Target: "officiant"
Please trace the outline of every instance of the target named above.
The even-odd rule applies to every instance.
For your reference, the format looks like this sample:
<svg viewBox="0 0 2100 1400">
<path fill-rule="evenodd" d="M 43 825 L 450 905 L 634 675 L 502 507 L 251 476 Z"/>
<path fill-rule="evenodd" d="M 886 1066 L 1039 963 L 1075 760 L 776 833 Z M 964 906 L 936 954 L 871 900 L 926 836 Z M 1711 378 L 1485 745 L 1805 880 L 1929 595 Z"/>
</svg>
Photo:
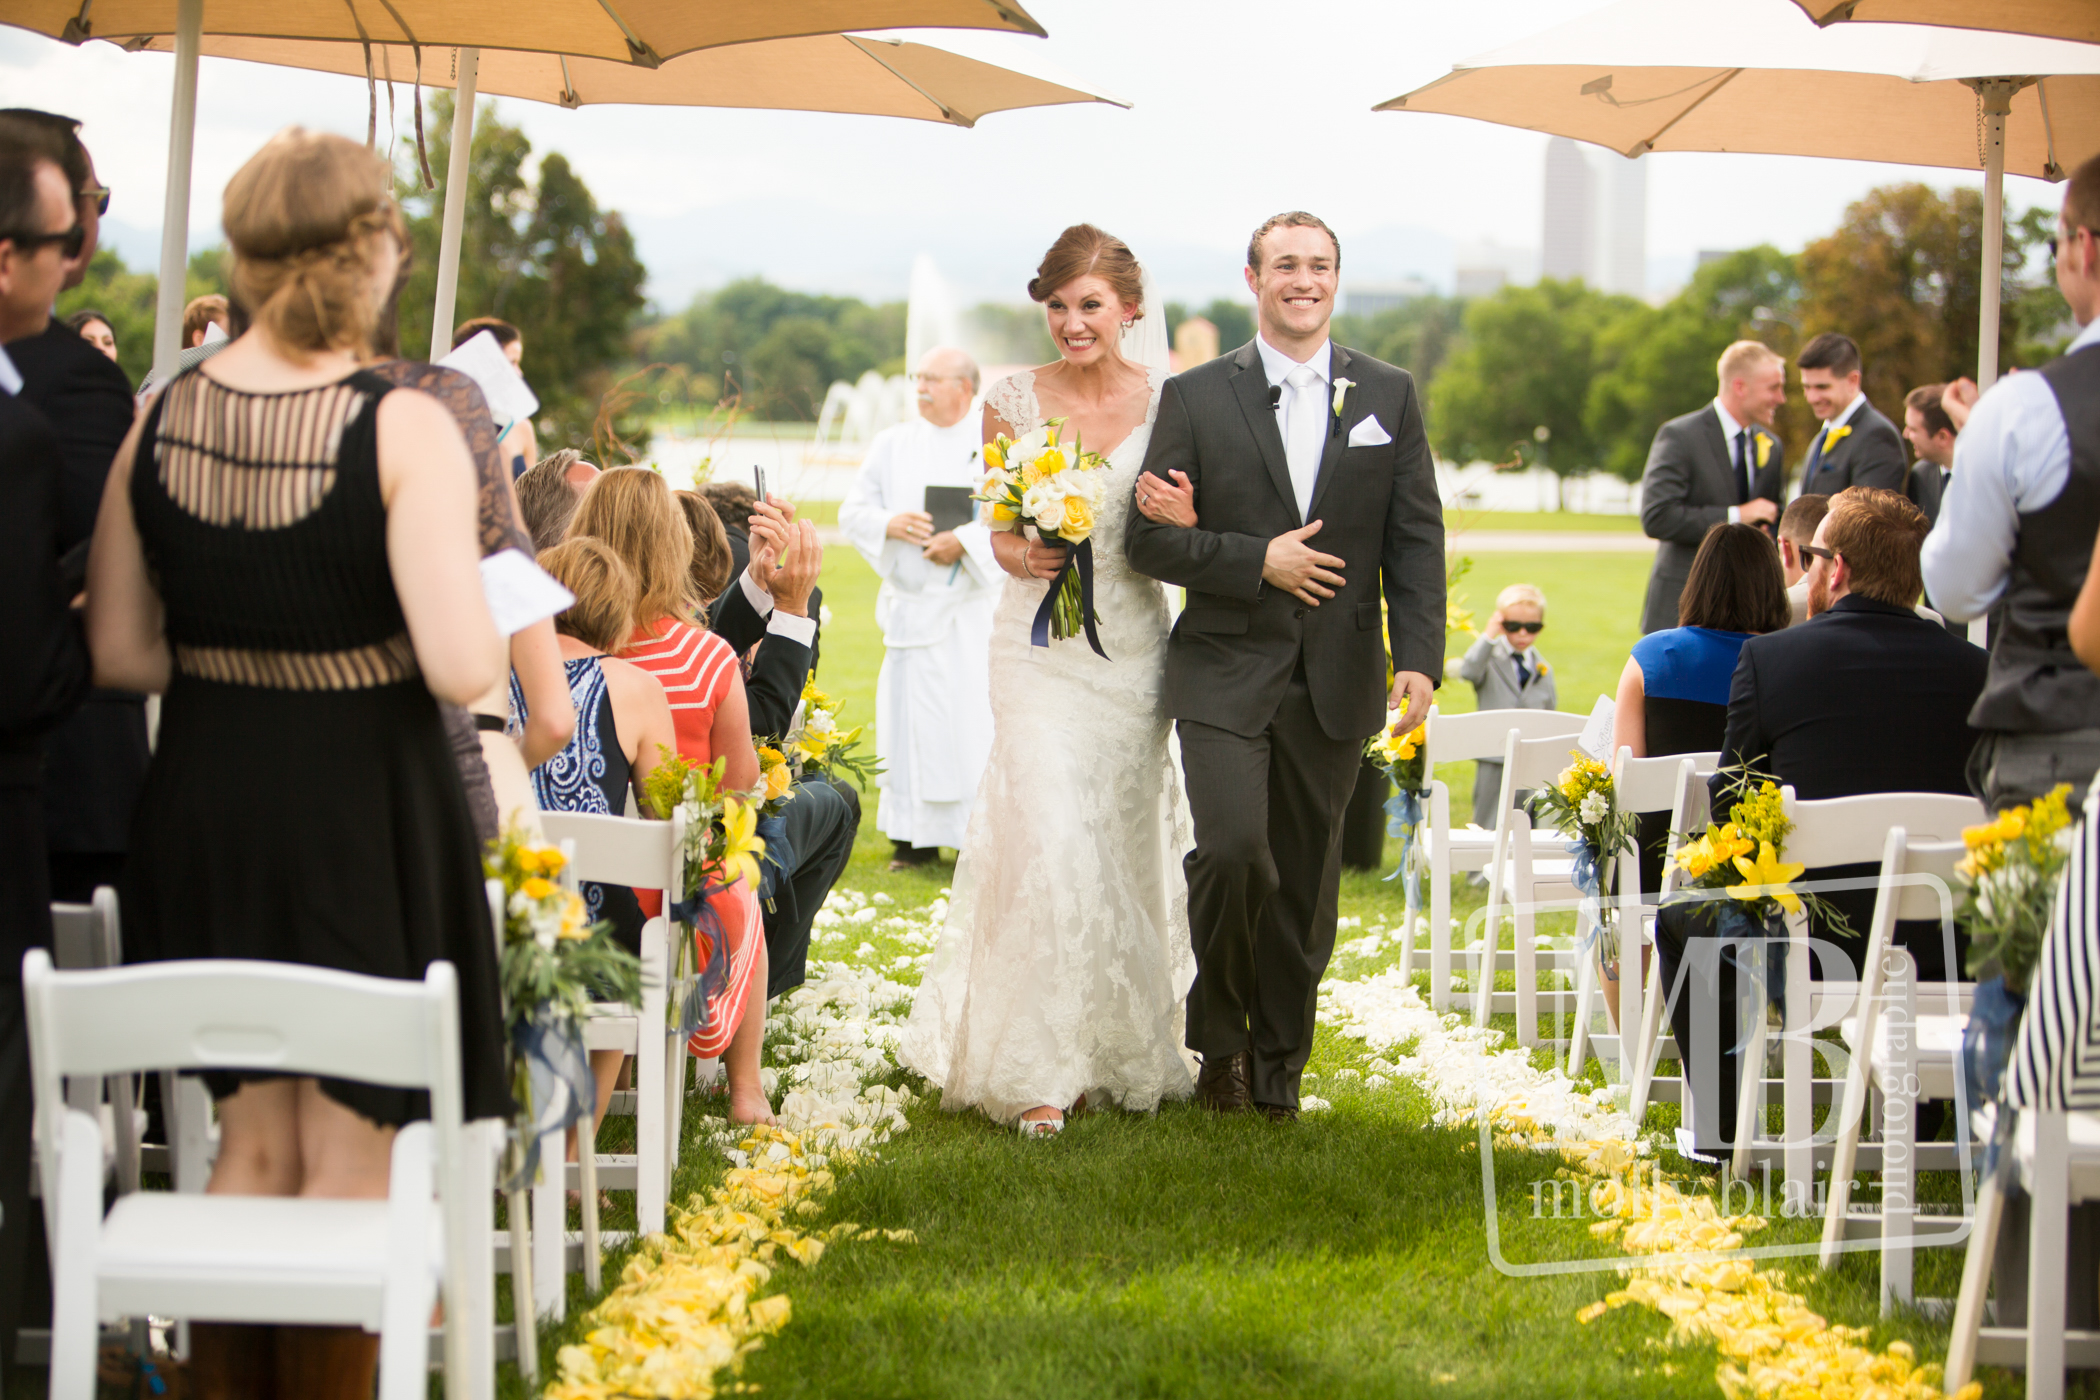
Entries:
<svg viewBox="0 0 2100 1400">
<path fill-rule="evenodd" d="M 980 378 L 977 364 L 960 349 L 941 347 L 926 352 L 914 377 L 920 416 L 878 433 L 838 513 L 839 529 L 882 578 L 875 614 L 887 647 L 877 683 L 876 748 L 882 766 L 878 828 L 894 842 L 893 870 L 924 864 L 962 843 L 991 742 L 987 657 L 997 583 L 1003 578 L 970 497 L 983 473 L 979 418 L 972 410 Z"/>
</svg>

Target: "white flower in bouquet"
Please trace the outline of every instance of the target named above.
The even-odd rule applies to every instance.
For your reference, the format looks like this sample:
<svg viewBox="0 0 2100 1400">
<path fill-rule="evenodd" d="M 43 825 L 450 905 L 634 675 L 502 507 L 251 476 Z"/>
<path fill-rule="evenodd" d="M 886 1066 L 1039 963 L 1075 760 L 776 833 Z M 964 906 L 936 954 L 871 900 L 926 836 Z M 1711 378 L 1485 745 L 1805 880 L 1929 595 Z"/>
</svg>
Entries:
<svg viewBox="0 0 2100 1400">
<path fill-rule="evenodd" d="M 1046 533 L 1058 531 L 1063 524 L 1067 491 L 1063 481 L 1063 472 L 1053 476 L 1039 480 L 1024 493 L 1023 500 L 1024 515 L 1037 525 L 1039 530 Z"/>
<path fill-rule="evenodd" d="M 1586 825 L 1596 825 L 1604 821 L 1610 813 L 1610 801 L 1602 791 L 1594 791 L 1583 798 L 1578 810 L 1580 821 Z"/>
<path fill-rule="evenodd" d="M 837 733 L 837 725 L 831 713 L 820 708 L 812 707 L 807 713 L 802 727 L 806 736 L 813 738 L 827 738 Z"/>
</svg>

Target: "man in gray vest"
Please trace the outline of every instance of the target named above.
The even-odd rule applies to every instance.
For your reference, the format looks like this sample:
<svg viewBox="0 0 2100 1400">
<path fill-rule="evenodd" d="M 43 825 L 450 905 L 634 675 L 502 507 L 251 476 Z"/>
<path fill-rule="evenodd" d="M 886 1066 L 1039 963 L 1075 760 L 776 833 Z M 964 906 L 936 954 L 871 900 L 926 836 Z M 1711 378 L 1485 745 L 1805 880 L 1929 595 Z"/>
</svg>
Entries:
<svg viewBox="0 0 2100 1400">
<path fill-rule="evenodd" d="M 1972 790 L 1994 810 L 2021 804 L 2069 782 L 2074 812 L 2100 763 L 2100 679 L 2075 657 L 2065 631 L 2100 531 L 2100 350 L 2100 158 L 2080 166 L 2068 186 L 2059 220 L 2055 277 L 2081 331 L 2063 356 L 2038 371 L 2003 378 L 1977 402 L 1955 445 L 1955 465 L 1939 519 L 1922 552 L 1924 578 L 1935 607 L 1954 622 L 1990 614 L 1991 669 L 1970 721 L 1982 734 L 1968 766 Z"/>
</svg>

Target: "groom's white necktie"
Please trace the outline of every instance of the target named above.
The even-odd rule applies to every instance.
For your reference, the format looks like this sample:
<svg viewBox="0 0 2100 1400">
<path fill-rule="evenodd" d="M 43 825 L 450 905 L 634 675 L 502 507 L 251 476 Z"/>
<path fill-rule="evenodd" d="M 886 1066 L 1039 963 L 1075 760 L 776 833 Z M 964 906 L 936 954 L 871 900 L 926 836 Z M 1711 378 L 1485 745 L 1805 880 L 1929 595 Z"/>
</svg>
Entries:
<svg viewBox="0 0 2100 1400">
<path fill-rule="evenodd" d="M 1309 523 L 1309 512 L 1323 449 L 1322 431 L 1325 426 L 1324 380 L 1308 365 L 1298 365 L 1285 377 L 1291 391 L 1287 409 L 1285 441 L 1288 468 L 1302 523 Z"/>
</svg>

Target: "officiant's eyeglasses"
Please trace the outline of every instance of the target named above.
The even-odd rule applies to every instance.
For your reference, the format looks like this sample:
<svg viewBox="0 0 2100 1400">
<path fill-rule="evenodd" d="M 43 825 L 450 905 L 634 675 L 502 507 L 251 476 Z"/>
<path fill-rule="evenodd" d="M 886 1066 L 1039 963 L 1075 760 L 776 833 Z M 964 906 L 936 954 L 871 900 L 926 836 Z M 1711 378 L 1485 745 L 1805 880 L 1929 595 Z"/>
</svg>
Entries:
<svg viewBox="0 0 2100 1400">
<path fill-rule="evenodd" d="M 1504 623 L 1504 630 L 1508 632 L 1516 632 L 1530 634 L 1540 633 L 1546 625 L 1543 621 L 1528 622 L 1512 621 Z"/>
</svg>

